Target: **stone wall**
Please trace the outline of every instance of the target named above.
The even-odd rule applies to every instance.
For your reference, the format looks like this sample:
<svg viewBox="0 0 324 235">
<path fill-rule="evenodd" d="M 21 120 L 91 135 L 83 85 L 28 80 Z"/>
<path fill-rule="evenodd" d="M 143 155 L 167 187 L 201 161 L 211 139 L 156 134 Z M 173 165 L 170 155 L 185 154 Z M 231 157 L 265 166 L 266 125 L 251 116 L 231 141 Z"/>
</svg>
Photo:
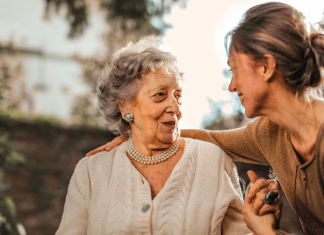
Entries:
<svg viewBox="0 0 324 235">
<path fill-rule="evenodd" d="M 77 162 L 84 157 L 86 153 L 114 138 L 113 134 L 106 130 L 87 127 L 68 127 L 43 121 L 34 122 L 18 120 L 7 118 L 0 118 L 0 131 L 4 131 L 10 134 L 10 139 L 18 152 L 24 155 L 27 159 L 27 164 L 18 167 L 16 171 L 7 173 L 6 180 L 14 183 L 16 187 L 8 193 L 16 202 L 18 213 L 18 221 L 23 223 L 27 229 L 27 235 L 53 235 L 57 229 L 61 219 L 67 189 L 69 181 Z M 285 205 L 283 211 L 283 217 L 281 223 L 282 228 L 297 234 L 301 234 L 295 215 L 292 211 L 286 199 L 284 198 Z M 237 164 L 239 173 L 246 179 L 246 171 L 250 169 L 255 170 L 261 177 L 266 177 L 269 171 L 269 167 L 239 163 Z"/>
</svg>

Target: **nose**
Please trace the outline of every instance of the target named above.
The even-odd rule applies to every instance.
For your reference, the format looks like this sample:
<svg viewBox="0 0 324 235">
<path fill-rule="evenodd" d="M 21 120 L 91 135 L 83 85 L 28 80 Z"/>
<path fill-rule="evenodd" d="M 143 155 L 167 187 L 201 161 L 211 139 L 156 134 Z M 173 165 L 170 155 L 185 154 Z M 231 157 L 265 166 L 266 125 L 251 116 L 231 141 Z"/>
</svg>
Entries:
<svg viewBox="0 0 324 235">
<path fill-rule="evenodd" d="M 169 112 L 173 112 L 171 113 L 178 114 L 180 111 L 181 107 L 181 103 L 177 97 L 171 96 L 169 99 L 169 104 L 166 111 Z"/>
<path fill-rule="evenodd" d="M 235 92 L 236 90 L 235 84 L 234 83 L 233 78 L 232 78 L 228 88 L 230 92 Z"/>
</svg>

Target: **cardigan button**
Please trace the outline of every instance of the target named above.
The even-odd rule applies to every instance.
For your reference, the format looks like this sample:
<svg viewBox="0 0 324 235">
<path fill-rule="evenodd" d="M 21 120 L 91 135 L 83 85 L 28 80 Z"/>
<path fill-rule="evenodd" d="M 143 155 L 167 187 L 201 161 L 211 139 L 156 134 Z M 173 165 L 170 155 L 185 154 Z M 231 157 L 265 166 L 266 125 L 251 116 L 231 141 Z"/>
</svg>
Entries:
<svg viewBox="0 0 324 235">
<path fill-rule="evenodd" d="M 142 212 L 144 213 L 149 210 L 151 206 L 148 204 L 144 205 L 142 208 Z"/>
</svg>

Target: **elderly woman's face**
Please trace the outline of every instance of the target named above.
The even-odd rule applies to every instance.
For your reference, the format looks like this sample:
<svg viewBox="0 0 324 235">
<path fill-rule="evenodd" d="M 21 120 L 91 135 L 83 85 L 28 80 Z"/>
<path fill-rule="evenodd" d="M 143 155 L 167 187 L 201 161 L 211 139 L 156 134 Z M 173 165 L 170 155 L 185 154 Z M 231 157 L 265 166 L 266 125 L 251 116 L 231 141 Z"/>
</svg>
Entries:
<svg viewBox="0 0 324 235">
<path fill-rule="evenodd" d="M 143 143 L 152 144 L 171 144 L 179 138 L 180 133 L 178 123 L 181 117 L 181 97 L 182 93 L 181 84 L 175 79 L 170 77 L 168 74 L 161 70 L 156 70 L 155 74 L 152 71 L 145 75 L 138 93 L 134 100 L 130 105 L 129 111 L 133 112 L 134 116 L 134 120 L 131 126 L 133 138 L 139 138 Z"/>
</svg>

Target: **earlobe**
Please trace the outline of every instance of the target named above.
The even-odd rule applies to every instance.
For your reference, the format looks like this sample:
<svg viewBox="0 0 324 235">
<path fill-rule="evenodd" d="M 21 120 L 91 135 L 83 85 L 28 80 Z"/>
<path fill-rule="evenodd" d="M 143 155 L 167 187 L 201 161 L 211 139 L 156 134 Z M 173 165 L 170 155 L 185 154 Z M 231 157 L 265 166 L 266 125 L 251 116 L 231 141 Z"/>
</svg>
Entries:
<svg viewBox="0 0 324 235">
<path fill-rule="evenodd" d="M 275 74 L 276 68 L 276 61 L 272 54 L 266 54 L 264 55 L 263 68 L 262 75 L 264 79 L 266 82 L 270 81 L 274 74 Z"/>
</svg>

